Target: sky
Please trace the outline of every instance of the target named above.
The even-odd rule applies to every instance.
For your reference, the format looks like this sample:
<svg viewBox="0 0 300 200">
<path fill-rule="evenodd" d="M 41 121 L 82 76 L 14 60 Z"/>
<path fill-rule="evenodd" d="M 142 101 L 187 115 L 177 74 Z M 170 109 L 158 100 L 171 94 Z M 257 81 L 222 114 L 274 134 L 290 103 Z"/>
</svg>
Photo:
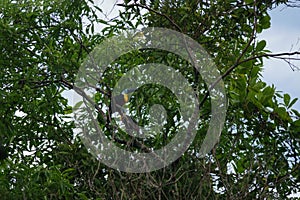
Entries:
<svg viewBox="0 0 300 200">
<path fill-rule="evenodd" d="M 267 49 L 271 50 L 273 54 L 274 53 L 286 52 L 295 51 L 300 51 L 300 8 L 287 8 L 284 6 L 280 6 L 275 9 L 270 11 L 269 13 L 271 17 L 271 28 L 263 32 L 259 37 L 259 38 L 267 41 Z M 270 84 L 275 84 L 276 89 L 284 92 L 290 94 L 292 98 L 299 98 L 298 102 L 295 104 L 295 108 L 300 111 L 300 70 L 293 71 L 287 63 L 281 60 L 269 59 L 264 60 L 265 66 L 264 64 L 263 80 Z M 291 195 L 288 197 L 300 197 L 300 192 Z M 292 63 L 300 68 L 300 61 Z"/>
<path fill-rule="evenodd" d="M 284 6 L 280 6 L 275 9 L 270 11 L 269 13 L 271 17 L 271 28 L 263 32 L 259 37 L 259 38 L 267 41 L 267 49 L 271 50 L 273 54 L 274 53 L 286 52 L 295 51 L 300 51 L 300 8 L 287 8 Z M 300 70 L 293 71 L 287 63 L 281 60 L 271 59 L 264 59 L 265 66 L 264 64 L 263 80 L 270 84 L 274 84 L 277 90 L 290 94 L 292 98 L 299 98 L 299 101 L 295 105 L 296 110 L 300 110 Z M 300 68 L 300 60 L 293 63 Z"/>
</svg>

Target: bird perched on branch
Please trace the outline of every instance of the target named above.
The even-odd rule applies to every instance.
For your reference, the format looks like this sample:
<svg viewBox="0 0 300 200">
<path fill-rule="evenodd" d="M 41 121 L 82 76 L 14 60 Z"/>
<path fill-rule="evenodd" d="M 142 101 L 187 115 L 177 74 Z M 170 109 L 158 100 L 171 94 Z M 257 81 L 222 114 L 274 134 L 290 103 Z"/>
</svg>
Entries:
<svg viewBox="0 0 300 200">
<path fill-rule="evenodd" d="M 137 89 L 135 88 L 128 88 L 130 89 L 126 89 L 121 92 L 121 94 L 114 97 L 113 96 L 113 101 L 115 101 L 114 103 L 117 105 L 122 106 L 129 101 L 129 94 L 135 91 Z"/>
<path fill-rule="evenodd" d="M 130 89 L 126 89 L 121 92 L 122 93 L 118 95 L 113 97 L 112 100 L 112 105 L 111 103 L 112 107 L 111 107 L 112 109 L 112 113 L 117 112 L 121 115 L 122 115 L 123 111 L 122 106 L 126 104 L 129 100 L 129 94 L 135 91 L 137 89 L 135 88 L 128 88 Z"/>
<path fill-rule="evenodd" d="M 138 126 L 130 116 L 126 115 L 122 106 L 124 106 L 129 100 L 129 94 L 134 92 L 137 89 L 135 88 L 130 88 L 123 90 L 120 95 L 115 96 L 112 98 L 111 109 L 111 114 L 117 112 L 120 114 L 121 120 L 125 125 L 127 130 L 130 130 L 139 131 L 139 127 Z"/>
</svg>

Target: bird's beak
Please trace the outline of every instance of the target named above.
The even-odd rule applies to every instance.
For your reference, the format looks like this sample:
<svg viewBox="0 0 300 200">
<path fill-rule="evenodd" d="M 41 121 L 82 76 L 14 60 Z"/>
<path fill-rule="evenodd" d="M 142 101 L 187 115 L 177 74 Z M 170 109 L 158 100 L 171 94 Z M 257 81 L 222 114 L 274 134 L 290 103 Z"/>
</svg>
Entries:
<svg viewBox="0 0 300 200">
<path fill-rule="evenodd" d="M 124 99 L 125 103 L 127 103 L 129 99 L 129 98 L 128 94 L 124 94 Z"/>
</svg>

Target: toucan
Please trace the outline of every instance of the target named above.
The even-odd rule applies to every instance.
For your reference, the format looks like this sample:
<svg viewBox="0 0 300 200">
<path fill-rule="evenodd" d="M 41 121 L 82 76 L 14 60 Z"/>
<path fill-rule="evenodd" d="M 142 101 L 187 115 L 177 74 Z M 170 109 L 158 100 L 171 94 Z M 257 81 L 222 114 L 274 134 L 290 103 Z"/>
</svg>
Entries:
<svg viewBox="0 0 300 200">
<path fill-rule="evenodd" d="M 120 114 L 122 122 L 125 124 L 127 130 L 128 129 L 129 129 L 137 131 L 139 130 L 139 128 L 132 119 L 132 118 L 124 113 L 122 106 L 126 104 L 129 100 L 129 94 L 135 91 L 137 89 L 135 88 L 129 88 L 124 90 L 118 95 L 113 97 L 112 100 L 112 110 L 111 114 L 112 113 L 118 112 Z"/>
<path fill-rule="evenodd" d="M 115 101 L 114 103 L 120 106 L 122 106 L 129 101 L 129 94 L 135 91 L 137 89 L 135 88 L 128 88 L 130 89 L 126 89 L 121 92 L 122 93 L 114 97 L 113 98 L 114 102 Z"/>
<path fill-rule="evenodd" d="M 126 104 L 129 100 L 129 94 L 135 91 L 137 89 L 135 88 L 129 88 L 124 90 L 118 95 L 113 97 L 112 100 L 112 111 L 113 113 L 115 112 L 119 112 L 117 113 L 122 114 L 123 110 L 122 111 L 122 106 Z"/>
</svg>

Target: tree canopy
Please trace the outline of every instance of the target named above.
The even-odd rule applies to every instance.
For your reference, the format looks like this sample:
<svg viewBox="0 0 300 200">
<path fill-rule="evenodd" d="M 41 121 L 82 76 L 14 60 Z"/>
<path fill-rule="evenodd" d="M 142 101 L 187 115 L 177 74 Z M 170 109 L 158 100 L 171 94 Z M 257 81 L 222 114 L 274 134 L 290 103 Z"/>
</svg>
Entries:
<svg viewBox="0 0 300 200">
<path fill-rule="evenodd" d="M 97 7 L 92 0 L 27 0 L 13 1 L 3 0 L 0 9 L 0 102 L 0 195 L 1 199 L 282 199 L 293 193 L 297 192 L 300 185 L 300 112 L 292 107 L 298 99 L 292 99 L 289 94 L 277 91 L 275 85 L 267 85 L 262 79 L 263 62 L 265 58 L 286 60 L 300 52 L 272 53 L 266 49 L 266 41 L 257 39 L 257 35 L 271 26 L 268 11 L 281 4 L 289 4 L 286 0 L 266 1 L 256 0 L 234 1 L 195 1 L 170 0 L 130 1 L 126 0 L 116 6 L 124 8 L 115 19 L 106 21 L 98 17 L 102 7 Z M 118 126 L 118 117 L 112 117 L 111 104 L 114 88 L 122 76 L 138 65 L 150 63 L 160 63 L 174 68 L 186 78 L 193 89 L 198 92 L 199 108 L 200 115 L 197 124 L 196 136 L 188 149 L 179 159 L 162 169 L 145 173 L 127 173 L 108 167 L 92 155 L 77 133 L 72 115 L 74 110 L 64 95 L 64 91 L 75 90 L 78 71 L 95 48 L 106 40 L 120 34 L 124 30 L 141 30 L 132 37 L 142 41 L 147 39 L 147 34 L 143 35 L 144 27 L 162 27 L 185 34 L 200 44 L 212 58 L 223 80 L 227 98 L 227 110 L 225 122 L 217 145 L 205 156 L 199 157 L 199 153 L 211 119 L 211 106 L 213 99 L 208 92 L 215 85 L 207 85 L 202 76 L 193 67 L 191 63 L 167 51 L 154 49 L 141 49 L 124 54 L 110 64 L 94 92 L 98 122 L 106 137 L 115 142 L 120 148 L 130 151 L 145 152 L 152 148 L 157 150 L 169 143 L 180 129 L 176 121 L 181 115 L 181 108 L 175 96 L 168 88 L 153 84 L 148 84 L 134 90 L 126 105 L 131 114 L 130 118 L 141 126 L 149 123 L 149 115 L 152 105 L 161 104 L 165 110 L 166 121 L 161 132 L 154 133 L 145 139 L 135 139 Z M 100 24 L 104 27 L 100 33 L 95 32 L 95 27 Z M 130 86 L 130 80 L 125 81 L 123 87 Z M 128 119 L 127 113 L 121 120 Z"/>
</svg>

